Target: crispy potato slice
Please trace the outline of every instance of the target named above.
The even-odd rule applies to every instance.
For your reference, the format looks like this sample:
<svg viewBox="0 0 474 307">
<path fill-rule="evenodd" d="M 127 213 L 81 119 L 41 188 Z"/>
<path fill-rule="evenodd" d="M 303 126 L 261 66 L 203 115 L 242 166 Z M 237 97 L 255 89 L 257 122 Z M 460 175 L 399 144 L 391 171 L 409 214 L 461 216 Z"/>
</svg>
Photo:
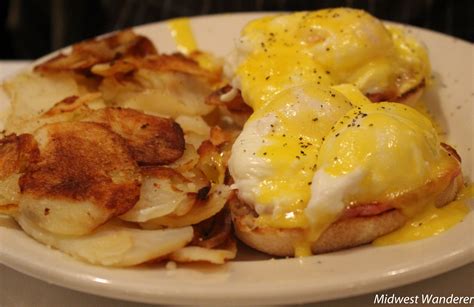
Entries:
<svg viewBox="0 0 474 307">
<path fill-rule="evenodd" d="M 7 178 L 13 174 L 23 172 L 29 164 L 38 160 L 39 154 L 38 146 L 32 135 L 28 134 L 17 135 L 11 134 L 0 140 L 0 180 Z"/>
<path fill-rule="evenodd" d="M 171 119 L 148 115 L 136 110 L 117 108 L 104 108 L 95 111 L 83 120 L 90 121 L 103 124 L 125 139 L 130 149 L 135 160 L 142 165 L 161 165 L 171 163 L 175 161 L 181 157 L 185 148 L 184 135 L 180 126 Z"/>
<path fill-rule="evenodd" d="M 230 260 L 235 258 L 237 253 L 237 248 L 235 240 L 231 238 L 226 243 L 221 246 L 217 248 L 213 249 L 197 246 L 187 246 L 177 250 L 173 252 L 169 255 L 169 259 L 178 262 L 207 262 L 215 264 L 223 264 L 226 260 Z"/>
<path fill-rule="evenodd" d="M 179 72 L 205 80 L 207 83 L 212 84 L 216 83 L 220 81 L 220 75 L 200 67 L 198 63 L 192 59 L 178 53 L 168 55 L 164 54 L 158 55 L 150 55 L 142 57 L 130 57 L 114 61 L 110 63 L 98 65 L 92 68 L 93 73 L 103 77 L 122 77 L 119 75 L 127 74 L 132 71 L 136 71 L 140 69 L 145 69 L 157 72 Z"/>
<path fill-rule="evenodd" d="M 16 204 L 11 204 L 8 203 L 4 204 L 0 204 L 0 217 L 1 219 L 2 217 L 1 215 L 10 216 L 12 217 L 17 216 L 18 212 L 18 205 Z M 3 188 L 1 192 L 0 190 L 0 193 L 3 192 Z M 16 181 L 16 187 L 17 185 L 17 179 Z M 19 190 L 17 193 L 19 194 Z"/>
<path fill-rule="evenodd" d="M 113 108 L 107 107 L 94 110 L 94 107 L 101 106 L 100 93 L 92 93 L 81 96 L 70 96 L 57 103 L 50 109 L 42 115 L 34 119 L 24 122 L 17 130 L 24 133 L 31 133 L 45 124 L 49 124 L 61 122 L 69 122 L 78 121 L 99 123 L 106 126 L 114 132 L 118 134 L 125 139 L 127 144 L 130 149 L 135 160 L 142 165 L 160 165 L 172 163 L 181 157 L 185 148 L 184 134 L 179 125 L 171 119 L 164 118 L 145 114 L 139 111 L 128 109 Z"/>
<path fill-rule="evenodd" d="M 34 136 L 39 145 L 40 155 L 39 161 L 30 165 L 20 178 L 19 183 L 21 194 L 19 203 L 21 215 L 25 215 L 40 227 L 54 233 L 68 235 L 80 235 L 89 233 L 112 217 L 123 214 L 135 205 L 139 198 L 141 177 L 140 172 L 123 139 L 100 124 L 79 122 L 47 124 L 37 131 Z"/>
<path fill-rule="evenodd" d="M 88 72 L 92 66 L 97 64 L 112 61 L 124 57 L 142 57 L 151 54 L 158 53 L 153 44 L 148 38 L 136 34 L 130 30 L 126 30 L 120 32 L 114 33 L 108 36 L 87 40 L 79 43 L 72 46 L 72 51 L 68 54 L 61 53 L 45 62 L 35 66 L 34 70 L 37 72 L 48 73 L 66 71 Z"/>
<path fill-rule="evenodd" d="M 19 174 L 25 171 L 29 164 L 35 162 L 39 157 L 39 151 L 37 147 L 37 144 L 32 135 L 27 134 L 19 135 L 19 136 L 12 134 L 0 140 L 0 211 L 10 214 L 15 212 L 16 210 L 20 195 L 20 189 L 18 185 Z"/>
</svg>

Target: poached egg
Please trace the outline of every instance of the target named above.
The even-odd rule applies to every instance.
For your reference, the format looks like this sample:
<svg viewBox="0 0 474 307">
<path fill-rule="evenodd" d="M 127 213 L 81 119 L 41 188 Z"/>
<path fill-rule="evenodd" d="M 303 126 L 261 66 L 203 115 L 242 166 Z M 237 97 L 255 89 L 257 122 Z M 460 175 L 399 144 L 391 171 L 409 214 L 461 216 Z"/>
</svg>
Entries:
<svg viewBox="0 0 474 307">
<path fill-rule="evenodd" d="M 352 206 L 382 203 L 401 210 L 407 217 L 414 217 L 435 201 L 436 192 L 442 191 L 450 181 L 437 179 L 455 175 L 453 170 L 459 170 L 459 162 L 441 147 L 436 131 L 429 119 L 411 107 L 396 103 L 372 103 L 352 87 L 343 89 L 356 102 L 352 103 L 336 89 L 321 88 L 310 83 L 287 89 L 255 111 L 234 144 L 229 162 L 229 170 L 241 200 L 253 206 L 258 215 L 256 222 L 258 227 L 297 228 L 305 230 L 305 242 L 295 242 L 295 253 L 300 256 L 310 254 L 310 247 L 329 226 L 342 216 L 345 209 Z"/>
<path fill-rule="evenodd" d="M 264 17 L 253 21 L 244 27 L 225 68 L 226 74 L 232 78 L 232 85 L 241 90 L 244 100 L 255 109 L 269 101 L 278 93 L 295 85 L 310 82 L 323 86 L 329 86 L 344 83 L 354 84 L 366 95 L 372 96 L 379 101 L 396 99 L 429 80 L 430 66 L 428 57 L 424 47 L 400 28 L 385 25 L 373 16 L 361 10 L 345 8 L 338 8 L 307 12 L 301 12 Z"/>
</svg>

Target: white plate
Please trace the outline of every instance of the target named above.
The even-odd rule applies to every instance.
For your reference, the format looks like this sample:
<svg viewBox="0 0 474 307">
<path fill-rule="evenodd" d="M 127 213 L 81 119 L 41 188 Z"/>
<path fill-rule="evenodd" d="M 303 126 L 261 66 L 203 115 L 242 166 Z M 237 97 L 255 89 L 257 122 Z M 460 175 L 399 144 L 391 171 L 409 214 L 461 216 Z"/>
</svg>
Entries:
<svg viewBox="0 0 474 307">
<path fill-rule="evenodd" d="M 103 296 L 150 303 L 209 304 L 264 304 L 313 302 L 356 295 L 407 284 L 439 274 L 474 261 L 474 212 L 471 212 L 462 223 L 445 233 L 433 238 L 402 245 L 383 247 L 367 246 L 329 254 L 299 259 L 266 260 L 262 256 L 251 252 L 243 253 L 239 260 L 222 266 L 202 265 L 189 265 L 170 271 L 161 266 L 120 269 L 97 267 L 76 261 L 57 251 L 49 249 L 28 237 L 10 220 L 0 219 L 0 262 L 24 273 L 58 285 Z M 447 36 L 416 28 L 410 28 L 429 48 L 436 83 L 427 94 L 432 110 L 447 132 L 449 143 L 454 145 L 464 159 L 463 164 L 464 171 L 470 178 L 474 178 L 472 170 L 473 116 L 472 102 L 474 95 L 472 87 L 472 44 Z M 232 47 L 233 41 L 245 23 L 262 14 L 227 14 L 192 18 L 192 27 L 200 47 L 224 56 Z M 156 23 L 135 28 L 138 32 L 146 35 L 152 39 L 161 52 L 172 52 L 176 48 L 165 23 Z"/>
</svg>

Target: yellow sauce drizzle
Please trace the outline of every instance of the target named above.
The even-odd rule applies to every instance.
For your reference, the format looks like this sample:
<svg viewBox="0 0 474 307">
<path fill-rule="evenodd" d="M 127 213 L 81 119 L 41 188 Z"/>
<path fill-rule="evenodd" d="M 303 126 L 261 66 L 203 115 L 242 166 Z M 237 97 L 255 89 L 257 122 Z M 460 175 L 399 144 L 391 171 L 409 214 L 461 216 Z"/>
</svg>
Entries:
<svg viewBox="0 0 474 307">
<path fill-rule="evenodd" d="M 303 242 L 299 242 L 295 243 L 294 250 L 294 256 L 297 257 L 304 257 L 311 256 L 312 254 L 311 247 L 311 243 L 308 241 L 301 241 Z"/>
<path fill-rule="evenodd" d="M 463 220 L 470 210 L 469 208 L 468 201 L 474 199 L 474 186 L 471 184 L 460 192 L 456 200 L 443 207 L 438 208 L 433 205 L 431 205 L 420 213 L 412 218 L 401 228 L 396 231 L 377 239 L 373 243 L 374 246 L 380 246 L 396 244 L 419 240 L 432 236 L 435 236 L 447 230 Z"/>
<path fill-rule="evenodd" d="M 178 19 L 173 19 L 168 22 L 168 26 L 175 41 L 177 46 L 178 51 L 186 55 L 188 55 L 193 52 L 197 50 L 197 44 L 193 35 L 188 18 L 176 18 Z"/>
<path fill-rule="evenodd" d="M 170 30 L 176 44 L 178 51 L 185 55 L 189 56 L 196 61 L 203 68 L 212 72 L 218 72 L 221 68 L 221 64 L 216 61 L 215 57 L 208 53 L 199 50 L 191 28 L 190 23 L 188 18 L 176 18 L 178 19 L 173 19 L 168 22 L 168 26 Z"/>
</svg>

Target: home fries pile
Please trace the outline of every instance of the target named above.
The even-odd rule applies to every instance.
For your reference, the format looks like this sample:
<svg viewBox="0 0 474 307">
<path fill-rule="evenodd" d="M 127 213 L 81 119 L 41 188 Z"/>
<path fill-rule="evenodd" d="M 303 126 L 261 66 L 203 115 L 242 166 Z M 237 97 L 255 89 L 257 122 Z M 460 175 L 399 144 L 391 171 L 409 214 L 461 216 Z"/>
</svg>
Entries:
<svg viewBox="0 0 474 307">
<path fill-rule="evenodd" d="M 150 40 L 131 31 L 122 31 L 109 36 L 76 44 L 68 54 L 60 54 L 5 82 L 4 89 L 10 98 L 11 108 L 0 143 L 0 213 L 11 215 L 26 233 L 38 241 L 86 262 L 108 266 L 129 266 L 166 259 L 182 262 L 201 261 L 221 263 L 236 256 L 236 245 L 231 233 L 231 220 L 225 205 L 232 193 L 226 182 L 228 178 L 226 171 L 231 145 L 252 110 L 238 96 L 223 103 L 217 98 L 227 90 L 216 91 L 223 86 L 220 63 L 216 60 L 205 70 L 196 61 L 202 54 L 196 52 L 187 57 L 180 54 L 165 55 L 158 52 Z"/>
</svg>

